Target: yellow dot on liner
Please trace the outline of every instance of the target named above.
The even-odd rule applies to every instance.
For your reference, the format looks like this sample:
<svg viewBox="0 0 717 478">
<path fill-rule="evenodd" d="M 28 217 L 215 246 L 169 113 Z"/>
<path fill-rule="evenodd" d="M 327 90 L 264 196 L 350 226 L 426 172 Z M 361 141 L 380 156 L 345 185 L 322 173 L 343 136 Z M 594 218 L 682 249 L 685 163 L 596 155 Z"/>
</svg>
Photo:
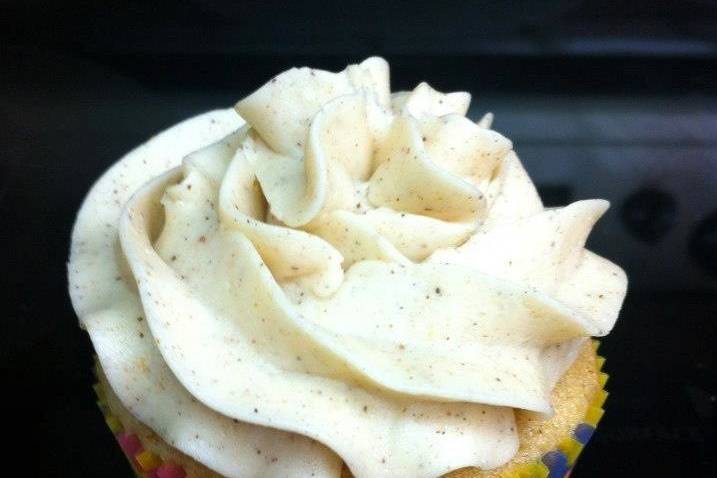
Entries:
<svg viewBox="0 0 717 478">
<path fill-rule="evenodd" d="M 598 370 L 602 370 L 606 360 L 605 357 L 599 356 L 597 356 L 596 361 L 596 365 Z"/>
<path fill-rule="evenodd" d="M 603 372 L 602 372 L 598 374 L 598 380 L 601 386 L 601 387 L 605 387 L 606 382 L 607 383 L 609 376 L 609 375 Z"/>
<path fill-rule="evenodd" d="M 596 427 L 600 420 L 604 414 L 604 410 L 600 408 L 594 407 L 590 407 L 587 412 L 585 418 L 585 423 L 586 423 L 594 427 Z"/>
<path fill-rule="evenodd" d="M 541 462 L 534 462 L 521 465 L 514 469 L 514 470 L 507 478 L 546 478 L 549 474 L 549 469 Z"/>
<path fill-rule="evenodd" d="M 583 448 L 583 445 L 573 438 L 571 437 L 565 439 L 559 444 L 558 448 L 566 455 L 567 459 L 568 465 L 572 466 L 574 464 Z"/>
<path fill-rule="evenodd" d="M 106 416 L 106 415 L 110 414 L 110 411 L 108 407 L 104 401 L 98 400 L 96 403 L 101 412 Z"/>
<path fill-rule="evenodd" d="M 609 395 L 609 393 L 603 389 L 600 389 L 595 395 L 591 404 L 589 405 L 592 407 L 598 408 L 602 408 L 605 402 Z"/>
<path fill-rule="evenodd" d="M 531 465 L 534 470 L 533 474 L 533 478 L 547 478 L 550 471 L 548 467 L 544 463 L 540 462 L 536 462 Z"/>
<path fill-rule="evenodd" d="M 99 383 L 93 385 L 93 388 L 95 392 L 97 397 L 101 400 L 105 400 L 105 394 L 103 389 Z"/>
<path fill-rule="evenodd" d="M 143 471 L 151 471 L 157 468 L 162 464 L 162 460 L 155 454 L 150 451 L 146 450 L 134 456 L 138 464 L 139 464 Z"/>
<path fill-rule="evenodd" d="M 123 431 L 123 427 L 120 421 L 115 417 L 111 415 L 106 415 L 105 420 L 107 424 L 111 431 L 115 434 L 119 433 Z"/>
</svg>

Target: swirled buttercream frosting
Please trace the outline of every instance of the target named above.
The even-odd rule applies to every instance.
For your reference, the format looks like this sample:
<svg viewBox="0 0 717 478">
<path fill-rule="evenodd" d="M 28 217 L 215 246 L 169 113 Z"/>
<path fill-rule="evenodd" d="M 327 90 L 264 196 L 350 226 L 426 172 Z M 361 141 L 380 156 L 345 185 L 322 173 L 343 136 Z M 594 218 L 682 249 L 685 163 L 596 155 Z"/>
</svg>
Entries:
<svg viewBox="0 0 717 478">
<path fill-rule="evenodd" d="M 492 468 L 510 461 L 518 447 L 514 409 L 551 414 L 550 391 L 587 337 L 608 334 L 616 319 L 627 287 L 623 270 L 584 248 L 588 233 L 609 205 L 604 200 L 587 200 L 546 210 L 508 139 L 491 129 L 489 115 L 477 123 L 465 117 L 471 97 L 466 93 L 440 93 L 423 82 L 411 92 L 390 93 L 388 63 L 372 57 L 337 74 L 303 67 L 287 70 L 229 109 L 206 113 L 171 128 L 125 156 L 102 177 L 86 198 L 74 229 L 69 269 L 72 300 L 111 386 L 128 410 L 174 447 L 227 477 L 306 476 L 339 477 L 343 461 L 356 477 L 434 477 L 465 466 Z"/>
</svg>

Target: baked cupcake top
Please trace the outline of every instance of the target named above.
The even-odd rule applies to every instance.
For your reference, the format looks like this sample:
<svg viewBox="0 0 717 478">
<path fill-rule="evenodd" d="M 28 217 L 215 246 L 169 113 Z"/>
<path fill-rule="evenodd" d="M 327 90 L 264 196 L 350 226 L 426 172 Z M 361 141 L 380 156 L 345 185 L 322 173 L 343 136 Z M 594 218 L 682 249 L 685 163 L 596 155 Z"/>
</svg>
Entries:
<svg viewBox="0 0 717 478">
<path fill-rule="evenodd" d="M 337 74 L 303 67 L 282 73 L 229 110 L 211 112 L 175 126 L 126 156 L 104 175 L 87 196 L 74 228 L 69 268 L 72 302 L 94 345 L 109 382 L 126 407 L 173 446 L 226 476 L 339 476 L 342 459 L 358 478 L 388 476 L 433 477 L 464 466 L 496 467 L 512 459 L 518 445 L 513 414 L 515 408 L 551 413 L 550 391 L 586 338 L 610 332 L 625 294 L 626 279 L 622 269 L 583 248 L 588 233 L 609 205 L 603 200 L 579 201 L 563 208 L 545 209 L 507 138 L 490 129 L 490 116 L 476 123 L 464 117 L 471 97 L 465 93 L 442 94 L 423 83 L 410 92 L 390 93 L 388 63 L 372 57 Z"/>
</svg>

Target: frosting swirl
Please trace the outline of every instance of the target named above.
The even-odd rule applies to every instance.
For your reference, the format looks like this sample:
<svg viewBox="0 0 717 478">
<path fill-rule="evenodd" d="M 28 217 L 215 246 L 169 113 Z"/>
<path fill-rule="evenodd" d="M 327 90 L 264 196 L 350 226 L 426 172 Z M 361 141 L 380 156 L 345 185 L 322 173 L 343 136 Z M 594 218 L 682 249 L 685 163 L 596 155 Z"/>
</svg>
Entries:
<svg viewBox="0 0 717 478">
<path fill-rule="evenodd" d="M 581 201 L 559 209 L 544 209 L 509 140 L 491 129 L 489 117 L 476 124 L 465 117 L 470 98 L 466 93 L 441 94 L 423 83 L 411 92 L 390 94 L 387 62 L 374 57 L 338 73 L 302 68 L 283 72 L 234 107 L 246 124 L 229 111 L 216 112 L 178 125 L 121 161 L 92 189 L 77 220 L 69 269 L 73 301 L 113 387 L 132 412 L 175 446 L 226 476 L 339 476 L 341 458 L 357 477 L 434 476 L 465 466 L 496 467 L 510 460 L 518 447 L 513 408 L 550 413 L 550 392 L 584 338 L 610 332 L 625 294 L 626 280 L 622 269 L 584 249 L 587 235 L 608 204 L 602 200 Z M 257 460 L 253 451 L 261 446 L 276 460 Z M 202 439 L 189 439 L 188 429 L 202 428 Z"/>
</svg>

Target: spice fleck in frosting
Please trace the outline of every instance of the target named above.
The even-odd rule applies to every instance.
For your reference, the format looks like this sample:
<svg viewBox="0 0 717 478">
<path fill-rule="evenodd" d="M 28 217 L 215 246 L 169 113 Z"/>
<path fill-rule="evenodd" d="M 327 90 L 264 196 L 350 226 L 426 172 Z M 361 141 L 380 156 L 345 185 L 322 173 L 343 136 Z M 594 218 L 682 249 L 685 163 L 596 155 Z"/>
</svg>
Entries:
<svg viewBox="0 0 717 478">
<path fill-rule="evenodd" d="M 627 286 L 622 269 L 583 248 L 588 234 L 609 204 L 591 199 L 555 209 L 545 209 L 508 139 L 491 129 L 489 116 L 477 124 L 465 117 L 470 98 L 466 93 L 442 94 L 423 83 L 410 92 L 390 93 L 388 64 L 374 57 L 337 74 L 303 67 L 282 73 L 229 110 L 211 112 L 186 121 L 158 135 L 113 166 L 91 190 L 77 218 L 69 267 L 72 299 L 83 326 L 89 331 L 106 379 L 127 410 L 175 448 L 224 476 L 340 476 L 343 460 L 355 477 L 433 477 L 464 467 L 495 468 L 511 460 L 520 446 L 515 423 L 516 409 L 551 414 L 550 392 L 588 337 L 607 335 L 616 320 Z"/>
</svg>

